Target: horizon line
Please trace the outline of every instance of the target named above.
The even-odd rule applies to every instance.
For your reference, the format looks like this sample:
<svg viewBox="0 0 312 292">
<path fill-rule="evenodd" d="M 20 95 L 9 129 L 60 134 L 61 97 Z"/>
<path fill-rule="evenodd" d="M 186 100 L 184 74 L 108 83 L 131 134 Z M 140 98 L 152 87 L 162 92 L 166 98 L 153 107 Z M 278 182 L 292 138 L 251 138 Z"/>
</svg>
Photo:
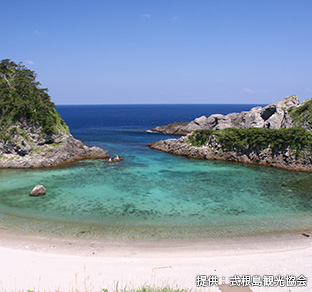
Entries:
<svg viewBox="0 0 312 292">
<path fill-rule="evenodd" d="M 57 104 L 55 103 L 56 106 L 85 106 L 90 105 L 88 106 L 101 105 L 144 105 L 257 105 L 265 105 L 267 104 L 253 103 L 123 103 L 114 104 L 112 103 L 103 103 L 85 104 Z"/>
</svg>

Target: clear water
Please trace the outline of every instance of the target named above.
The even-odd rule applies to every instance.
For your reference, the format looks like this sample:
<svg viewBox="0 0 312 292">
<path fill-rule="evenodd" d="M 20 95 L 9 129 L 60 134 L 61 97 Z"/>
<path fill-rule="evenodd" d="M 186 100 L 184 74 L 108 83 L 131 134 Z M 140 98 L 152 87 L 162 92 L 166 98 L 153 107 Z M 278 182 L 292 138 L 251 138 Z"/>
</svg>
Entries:
<svg viewBox="0 0 312 292">
<path fill-rule="evenodd" d="M 122 155 L 125 160 L 119 163 L 109 164 L 102 160 L 78 162 L 65 167 L 37 170 L 0 170 L 0 227 L 24 232 L 85 237 L 136 239 L 169 238 L 200 238 L 230 236 L 243 236 L 294 231 L 309 228 L 312 222 L 311 174 L 285 171 L 277 169 L 224 162 L 195 160 L 176 156 L 150 149 L 144 145 L 171 136 L 145 131 L 156 126 L 180 120 L 189 121 L 203 114 L 207 115 L 218 112 L 224 113 L 250 109 L 251 105 L 163 105 L 119 106 L 61 106 L 56 108 L 69 125 L 74 136 L 89 145 L 96 145 L 104 148 L 112 155 L 117 154 Z M 35 184 L 44 184 L 48 193 L 42 197 L 29 197 L 28 194 Z"/>
</svg>

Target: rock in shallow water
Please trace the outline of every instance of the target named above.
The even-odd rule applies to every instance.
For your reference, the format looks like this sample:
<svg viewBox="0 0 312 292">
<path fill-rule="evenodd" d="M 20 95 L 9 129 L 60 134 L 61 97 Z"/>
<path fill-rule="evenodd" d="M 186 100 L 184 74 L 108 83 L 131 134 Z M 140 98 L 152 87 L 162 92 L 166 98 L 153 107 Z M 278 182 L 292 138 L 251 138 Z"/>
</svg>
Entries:
<svg viewBox="0 0 312 292">
<path fill-rule="evenodd" d="M 33 189 L 29 195 L 30 196 L 38 196 L 45 195 L 46 191 L 45 187 L 42 185 L 36 185 Z"/>
<path fill-rule="evenodd" d="M 118 156 L 114 156 L 112 159 L 113 162 L 119 162 L 123 160 L 123 157 L 116 155 Z"/>
<path fill-rule="evenodd" d="M 110 163 L 115 162 L 119 162 L 123 160 L 124 160 L 122 156 L 116 155 L 117 156 L 113 156 L 113 157 L 108 159 L 107 162 Z"/>
</svg>

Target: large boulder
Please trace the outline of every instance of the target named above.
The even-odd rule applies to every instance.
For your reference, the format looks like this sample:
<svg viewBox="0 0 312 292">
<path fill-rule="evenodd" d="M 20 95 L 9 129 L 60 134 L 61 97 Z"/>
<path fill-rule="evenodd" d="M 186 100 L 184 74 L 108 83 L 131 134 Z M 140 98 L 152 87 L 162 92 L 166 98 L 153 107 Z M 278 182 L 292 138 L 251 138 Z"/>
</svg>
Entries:
<svg viewBox="0 0 312 292">
<path fill-rule="evenodd" d="M 42 185 L 36 185 L 33 189 L 29 195 L 30 196 L 41 196 L 46 194 L 46 190 L 44 186 Z"/>
</svg>

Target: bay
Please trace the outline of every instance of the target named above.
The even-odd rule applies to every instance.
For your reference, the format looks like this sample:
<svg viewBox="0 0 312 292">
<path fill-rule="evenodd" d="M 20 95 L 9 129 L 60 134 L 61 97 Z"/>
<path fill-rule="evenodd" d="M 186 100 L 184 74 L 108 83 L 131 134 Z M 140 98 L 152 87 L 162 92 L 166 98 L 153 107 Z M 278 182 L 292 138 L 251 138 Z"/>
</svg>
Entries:
<svg viewBox="0 0 312 292">
<path fill-rule="evenodd" d="M 148 129 L 176 121 L 190 121 L 197 117 L 217 113 L 225 114 L 249 109 L 255 105 L 212 105 L 79 105 L 57 106 L 58 111 L 69 126 L 73 136 L 90 146 L 96 145 L 105 149 L 111 156 L 116 154 L 124 156 L 124 162 L 109 164 L 102 160 L 90 161 L 82 161 L 58 168 L 35 170 L 0 170 L 0 227 L 31 234 L 114 239 L 155 239 L 165 238 L 194 239 L 216 237 L 249 236 L 263 234 L 295 232 L 310 227 L 312 222 L 311 174 L 274 169 L 265 167 L 226 162 L 189 159 L 149 149 L 146 144 L 163 139 L 177 137 L 158 133 L 149 133 Z M 47 189 L 47 194 L 39 198 L 32 198 L 27 195 L 36 184 L 43 184 Z"/>
</svg>

